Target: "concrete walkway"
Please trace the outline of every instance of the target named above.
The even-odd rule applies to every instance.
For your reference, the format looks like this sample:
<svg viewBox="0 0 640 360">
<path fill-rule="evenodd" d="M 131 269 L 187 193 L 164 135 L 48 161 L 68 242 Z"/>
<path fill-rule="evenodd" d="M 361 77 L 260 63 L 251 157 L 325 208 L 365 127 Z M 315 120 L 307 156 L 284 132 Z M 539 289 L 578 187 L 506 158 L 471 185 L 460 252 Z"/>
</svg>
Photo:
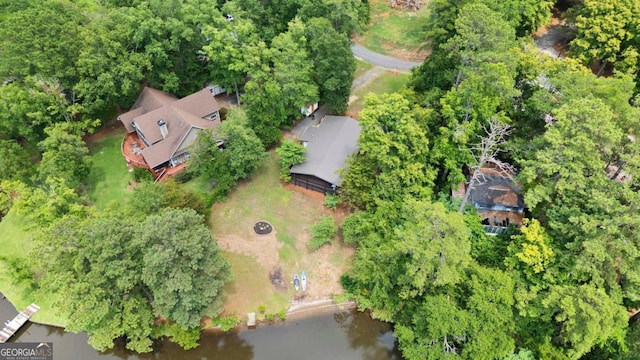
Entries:
<svg viewBox="0 0 640 360">
<path fill-rule="evenodd" d="M 355 43 L 350 46 L 354 57 L 374 65 L 392 70 L 405 71 L 409 71 L 413 68 L 420 65 L 422 63 L 403 60 L 380 54 L 367 49 L 360 45 Z"/>
</svg>

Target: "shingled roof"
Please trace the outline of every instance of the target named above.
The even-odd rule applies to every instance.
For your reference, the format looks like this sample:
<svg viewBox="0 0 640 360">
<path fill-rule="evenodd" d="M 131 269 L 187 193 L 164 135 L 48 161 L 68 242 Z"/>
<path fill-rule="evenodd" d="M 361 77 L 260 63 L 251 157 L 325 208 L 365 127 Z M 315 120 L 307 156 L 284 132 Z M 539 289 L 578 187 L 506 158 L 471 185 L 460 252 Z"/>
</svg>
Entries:
<svg viewBox="0 0 640 360">
<path fill-rule="evenodd" d="M 510 211 L 523 212 L 525 205 L 519 186 L 509 177 L 504 175 L 493 169 L 487 168 L 483 168 L 477 171 L 482 171 L 482 181 L 471 188 L 470 201 L 477 209 Z"/>
<path fill-rule="evenodd" d="M 302 136 L 300 140 L 306 144 L 306 159 L 304 163 L 293 166 L 290 171 L 292 174 L 311 175 L 335 185 L 339 186 L 342 181 L 339 174 L 339 170 L 343 168 L 348 157 L 349 156 L 358 152 L 358 145 L 357 141 L 359 137 L 361 129 L 359 123 L 355 120 L 351 118 L 342 116 L 331 116 L 329 115 L 324 117 L 320 124 L 314 127 L 309 127 Z"/>
<path fill-rule="evenodd" d="M 210 120 L 202 118 L 219 110 L 219 105 L 208 87 L 179 100 L 172 95 L 149 87 L 145 87 L 130 111 L 118 117 L 129 133 L 136 131 L 136 127 L 148 144 L 141 152 L 149 167 L 154 168 L 170 160 L 179 148 L 184 148 L 183 143 L 192 129 L 209 129 L 221 124 L 219 119 Z M 157 123 L 161 120 L 166 124 L 167 133 L 164 138 Z"/>
</svg>

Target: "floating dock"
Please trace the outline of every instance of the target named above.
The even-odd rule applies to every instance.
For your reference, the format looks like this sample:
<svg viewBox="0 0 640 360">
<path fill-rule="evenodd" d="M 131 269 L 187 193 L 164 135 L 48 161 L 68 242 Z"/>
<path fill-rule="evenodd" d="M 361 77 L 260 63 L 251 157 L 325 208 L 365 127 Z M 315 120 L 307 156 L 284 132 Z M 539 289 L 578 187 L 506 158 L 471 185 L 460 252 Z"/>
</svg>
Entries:
<svg viewBox="0 0 640 360">
<path fill-rule="evenodd" d="M 0 332 L 0 343 L 5 343 L 11 337 L 28 321 L 30 317 L 41 308 L 35 304 L 30 304 L 25 310 L 21 312 L 12 320 L 4 324 L 4 328 Z"/>
</svg>

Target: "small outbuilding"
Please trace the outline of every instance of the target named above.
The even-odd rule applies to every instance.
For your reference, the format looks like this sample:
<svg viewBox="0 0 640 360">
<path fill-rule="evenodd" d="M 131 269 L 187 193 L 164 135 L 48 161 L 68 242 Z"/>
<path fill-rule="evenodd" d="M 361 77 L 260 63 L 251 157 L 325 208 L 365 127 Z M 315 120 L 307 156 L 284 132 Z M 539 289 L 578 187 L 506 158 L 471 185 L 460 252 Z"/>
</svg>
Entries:
<svg viewBox="0 0 640 360">
<path fill-rule="evenodd" d="M 293 166 L 290 171 L 292 182 L 295 185 L 326 194 L 332 194 L 340 187 L 342 180 L 340 174 L 340 170 L 345 167 L 348 157 L 358 152 L 358 140 L 361 130 L 359 122 L 349 117 L 326 115 L 318 125 L 309 127 L 300 138 L 301 143 L 306 147 L 306 159 L 304 163 Z"/>
<path fill-rule="evenodd" d="M 464 198 L 465 192 L 469 191 L 469 202 L 475 207 L 478 214 L 482 220 L 482 224 L 486 234 L 491 235 L 496 235 L 504 232 L 510 225 L 521 226 L 524 218 L 525 204 L 519 185 L 515 182 L 509 174 L 502 173 L 496 169 L 487 167 L 476 170 L 481 173 L 480 181 L 469 189 L 464 183 L 460 185 L 460 190 L 452 192 L 454 196 L 460 198 Z"/>
</svg>

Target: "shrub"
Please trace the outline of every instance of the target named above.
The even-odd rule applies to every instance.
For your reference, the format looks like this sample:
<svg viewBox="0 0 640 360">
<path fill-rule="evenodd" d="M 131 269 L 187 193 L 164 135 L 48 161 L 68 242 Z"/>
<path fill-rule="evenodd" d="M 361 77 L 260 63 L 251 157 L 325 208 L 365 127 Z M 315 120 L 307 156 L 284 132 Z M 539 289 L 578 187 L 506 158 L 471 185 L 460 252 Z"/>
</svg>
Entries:
<svg viewBox="0 0 640 360">
<path fill-rule="evenodd" d="M 199 341 L 201 332 L 199 327 L 189 328 L 183 328 L 176 324 L 168 324 L 164 323 L 159 326 L 155 327 L 153 335 L 157 338 L 164 336 L 169 337 L 171 341 L 181 346 L 183 349 L 187 350 L 195 348 L 199 346 Z"/>
<path fill-rule="evenodd" d="M 300 144 L 296 142 L 289 140 L 285 140 L 280 147 L 276 149 L 276 153 L 277 153 L 279 157 L 280 171 L 280 176 L 285 182 L 289 182 L 291 180 L 290 169 L 294 165 L 303 163 L 305 160 L 305 156 L 306 148 Z"/>
<path fill-rule="evenodd" d="M 236 315 L 231 315 L 229 316 L 216 318 L 211 321 L 215 325 L 220 326 L 221 330 L 226 332 L 234 328 L 238 322 L 238 319 Z"/>
<path fill-rule="evenodd" d="M 284 321 L 286 318 L 286 311 L 284 310 L 280 310 L 282 311 L 279 311 L 277 315 L 278 315 L 279 319 Z"/>
<path fill-rule="evenodd" d="M 337 232 L 337 227 L 334 220 L 331 216 L 324 216 L 318 223 L 313 226 L 311 230 L 312 234 L 312 238 L 309 244 L 310 250 L 316 250 L 326 244 L 331 243 L 333 238 Z"/>
<path fill-rule="evenodd" d="M 266 309 L 265 305 L 260 305 L 258 308 L 259 312 L 262 314 L 264 314 L 266 310 Z"/>
<path fill-rule="evenodd" d="M 325 206 L 333 210 L 336 210 L 338 205 L 340 204 L 340 200 L 338 196 L 334 194 L 327 194 L 325 197 L 325 203 L 324 201 Z"/>
<path fill-rule="evenodd" d="M 134 167 L 133 175 L 136 182 L 153 182 L 155 179 L 154 175 L 149 171 L 145 169 Z"/>
<path fill-rule="evenodd" d="M 269 321 L 274 321 L 275 319 L 276 314 L 265 314 L 265 319 Z"/>
<path fill-rule="evenodd" d="M 173 178 L 176 182 L 181 183 L 185 183 L 191 180 L 194 176 L 194 172 L 187 168 L 175 175 Z"/>
</svg>

